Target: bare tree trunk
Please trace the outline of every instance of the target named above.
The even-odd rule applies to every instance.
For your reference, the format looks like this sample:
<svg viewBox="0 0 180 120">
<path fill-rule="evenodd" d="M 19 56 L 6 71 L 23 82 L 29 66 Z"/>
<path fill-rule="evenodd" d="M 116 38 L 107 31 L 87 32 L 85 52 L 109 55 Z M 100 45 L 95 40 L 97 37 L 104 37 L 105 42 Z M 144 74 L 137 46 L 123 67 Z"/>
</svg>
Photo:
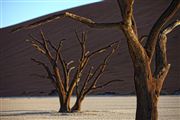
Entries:
<svg viewBox="0 0 180 120">
<path fill-rule="evenodd" d="M 158 98 L 163 85 L 163 83 L 166 77 L 170 67 L 170 64 L 167 63 L 166 48 L 166 43 L 167 39 L 166 34 L 167 34 L 172 31 L 175 27 L 179 25 L 178 21 L 173 24 L 169 26 L 164 30 L 162 30 L 162 28 L 174 15 L 178 10 L 180 5 L 180 1 L 178 0 L 173 0 L 169 6 L 165 11 L 160 17 L 154 25 L 147 39 L 145 49 L 142 45 L 139 41 L 140 41 L 137 35 L 136 31 L 137 27 L 132 24 L 136 22 L 132 20 L 133 14 L 133 6 L 134 0 L 119 0 L 118 2 L 121 9 L 122 16 L 124 23 L 125 24 L 121 27 L 124 29 L 122 29 L 127 39 L 128 46 L 130 55 L 134 66 L 134 80 L 137 98 L 136 120 L 158 120 L 158 109 L 157 111 Z M 156 53 L 156 57 L 155 62 L 156 64 L 155 69 L 155 73 L 152 73 L 151 67 L 153 55 L 155 51 Z"/>
<path fill-rule="evenodd" d="M 60 107 L 59 112 L 62 113 L 66 113 L 70 112 L 70 109 L 68 104 L 66 103 L 60 103 L 61 106 Z"/>
<path fill-rule="evenodd" d="M 147 86 L 146 88 L 147 84 L 143 84 L 140 82 L 145 81 L 146 81 L 145 79 L 147 78 L 143 76 L 146 76 L 144 75 L 144 71 L 141 71 L 137 69 L 133 70 L 135 71 L 134 80 L 136 92 L 137 100 L 136 115 L 136 120 L 148 120 L 147 117 L 148 119 L 148 115 L 150 115 L 150 107 L 149 109 L 150 105 L 149 107 L 150 100 L 149 102 L 150 99 L 147 88 Z"/>
<path fill-rule="evenodd" d="M 136 116 L 136 120 L 158 120 L 158 116 L 157 103 L 158 97 L 153 96 L 149 95 L 145 96 L 139 95 L 137 93 L 138 98 L 137 96 L 137 101 Z M 153 94 L 155 93 L 150 93 Z M 148 103 L 150 104 L 145 104 Z"/>
<path fill-rule="evenodd" d="M 81 107 L 83 99 L 81 98 L 77 98 L 75 103 L 74 106 L 73 106 L 71 111 L 73 112 L 77 112 L 81 111 Z"/>
<path fill-rule="evenodd" d="M 138 72 L 138 70 L 135 71 L 134 79 L 136 91 L 137 100 L 136 115 L 136 120 L 157 120 L 158 116 L 157 109 L 157 104 L 158 96 L 156 94 L 153 86 L 154 86 L 153 82 L 149 82 L 152 81 L 152 75 L 148 80 L 148 76 L 146 76 L 145 71 Z M 148 81 L 147 84 L 142 84 L 142 81 Z M 149 71 L 145 66 L 146 71 L 150 72 L 152 71 Z"/>
<path fill-rule="evenodd" d="M 134 78 L 136 91 L 137 99 L 136 117 L 136 120 L 158 120 L 158 111 L 157 109 L 158 101 L 160 93 L 164 79 L 166 76 L 169 70 L 170 66 L 167 66 L 167 70 L 166 68 L 164 75 L 163 73 L 163 77 L 156 79 L 151 76 L 149 77 L 144 74 L 146 73 L 142 71 L 140 72 L 139 73 L 137 69 L 135 72 Z M 147 81 L 147 84 L 142 85 L 142 81 Z M 149 74 L 151 71 L 146 67 L 145 66 L 146 71 L 149 71 Z M 148 78 L 150 79 L 147 79 Z"/>
<path fill-rule="evenodd" d="M 61 95 L 59 92 L 59 97 L 60 107 L 59 112 L 64 113 L 71 111 L 70 110 L 70 105 L 68 101 L 67 103 L 66 96 L 65 95 Z"/>
</svg>

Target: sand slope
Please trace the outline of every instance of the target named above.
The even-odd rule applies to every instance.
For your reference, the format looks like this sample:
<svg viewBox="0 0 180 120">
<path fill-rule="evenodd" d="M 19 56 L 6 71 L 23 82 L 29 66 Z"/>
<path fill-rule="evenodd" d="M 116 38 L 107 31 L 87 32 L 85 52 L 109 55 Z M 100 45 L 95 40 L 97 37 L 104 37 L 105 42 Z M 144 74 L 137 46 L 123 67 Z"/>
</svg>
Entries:
<svg viewBox="0 0 180 120">
<path fill-rule="evenodd" d="M 38 78 L 31 74 L 38 73 L 43 74 L 44 70 L 40 67 L 33 63 L 30 59 L 32 57 L 39 58 L 44 60 L 44 58 L 37 54 L 33 48 L 27 43 L 24 40 L 28 38 L 28 34 L 32 33 L 32 34 L 36 35 L 40 29 L 44 30 L 49 39 L 54 41 L 54 43 L 63 38 L 66 38 L 65 44 L 63 49 L 63 53 L 65 57 L 65 59 L 69 61 L 72 58 L 76 59 L 76 63 L 79 56 L 79 46 L 74 33 L 75 28 L 79 33 L 85 30 L 89 30 L 88 39 L 88 49 L 94 49 L 107 44 L 112 41 L 121 40 L 121 46 L 119 52 L 113 58 L 107 70 L 105 75 L 101 78 L 100 82 L 115 79 L 123 79 L 124 81 L 120 83 L 116 83 L 111 86 L 104 89 L 101 92 L 107 91 L 121 93 L 129 93 L 134 91 L 133 78 L 133 70 L 131 61 L 128 52 L 127 48 L 126 41 L 121 31 L 115 30 L 106 29 L 102 30 L 93 29 L 89 29 L 85 26 L 72 20 L 68 19 L 62 19 L 34 29 L 28 30 L 23 30 L 12 34 L 10 31 L 11 29 L 22 25 L 29 24 L 47 17 L 52 15 L 42 17 L 20 24 L 11 27 L 5 28 L 0 30 L 0 96 L 35 95 L 46 95 L 51 92 L 53 88 L 49 80 Z M 134 9 L 135 17 L 140 32 L 139 36 L 144 35 L 148 33 L 153 24 L 159 16 L 166 8 L 169 4 L 171 0 L 159 0 L 155 2 L 151 0 L 136 0 Z M 108 0 L 101 2 L 80 7 L 68 10 L 72 12 L 86 17 L 91 18 L 95 21 L 100 22 L 116 22 L 120 20 L 120 14 L 118 6 L 114 0 Z M 164 89 L 166 92 L 171 93 L 179 88 L 180 70 L 180 56 L 177 51 L 180 51 L 180 40 L 179 42 L 180 36 L 177 28 L 174 32 L 169 35 L 168 46 L 168 59 L 172 66 L 168 76 L 165 82 Z M 96 62 L 101 60 L 101 57 L 100 57 L 92 61 L 93 65 Z M 175 18 L 175 19 L 179 17 L 179 13 Z"/>
</svg>

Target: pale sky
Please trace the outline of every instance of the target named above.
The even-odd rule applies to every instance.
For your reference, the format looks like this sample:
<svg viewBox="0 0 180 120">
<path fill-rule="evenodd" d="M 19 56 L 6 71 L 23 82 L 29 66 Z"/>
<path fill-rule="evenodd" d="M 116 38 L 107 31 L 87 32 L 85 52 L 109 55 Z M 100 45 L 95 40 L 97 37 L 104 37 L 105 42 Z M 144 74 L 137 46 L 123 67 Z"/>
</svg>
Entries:
<svg viewBox="0 0 180 120">
<path fill-rule="evenodd" d="M 71 8 L 96 2 L 100 1 L 102 0 L 0 0 L 0 28 L 2 28 L 16 24 L 29 20 L 35 18 L 48 14 L 59 11 Z"/>
</svg>

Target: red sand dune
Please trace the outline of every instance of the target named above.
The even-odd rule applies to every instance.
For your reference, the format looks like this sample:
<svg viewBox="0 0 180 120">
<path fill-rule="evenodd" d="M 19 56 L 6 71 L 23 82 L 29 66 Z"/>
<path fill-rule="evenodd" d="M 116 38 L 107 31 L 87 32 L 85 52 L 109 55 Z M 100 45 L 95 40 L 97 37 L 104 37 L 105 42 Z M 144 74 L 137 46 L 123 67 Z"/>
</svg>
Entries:
<svg viewBox="0 0 180 120">
<path fill-rule="evenodd" d="M 108 80 L 117 79 L 121 79 L 125 81 L 111 84 L 113 85 L 98 91 L 100 92 L 114 92 L 123 94 L 132 92 L 134 91 L 133 76 L 133 69 L 127 47 L 126 40 L 124 36 L 120 30 L 106 29 L 101 30 L 95 29 L 89 29 L 84 25 L 75 21 L 65 18 L 55 21 L 34 29 L 28 30 L 22 30 L 15 33 L 9 32 L 14 28 L 24 25 L 26 25 L 50 16 L 54 14 L 49 15 L 7 28 L 1 29 L 0 34 L 0 96 L 10 96 L 33 95 L 46 95 L 50 93 L 54 89 L 49 80 L 35 77 L 31 74 L 38 73 L 42 74 L 46 72 L 39 66 L 34 63 L 30 60 L 31 57 L 38 58 L 46 60 L 39 54 L 27 43 L 25 41 L 30 33 L 37 35 L 40 29 L 43 29 L 50 40 L 56 42 L 63 38 L 67 39 L 64 43 L 63 53 L 66 60 L 71 60 L 71 58 L 77 59 L 79 56 L 79 46 L 74 33 L 75 29 L 80 33 L 84 30 L 89 30 L 88 39 L 88 48 L 91 50 L 107 44 L 113 41 L 120 40 L 121 44 L 120 48 L 118 52 L 112 59 L 109 65 L 105 74 L 99 81 L 100 84 Z M 148 34 L 152 26 L 162 12 L 166 9 L 170 2 L 170 0 L 160 0 L 156 1 L 148 0 L 136 0 L 135 3 L 134 10 L 135 18 L 137 22 L 138 28 L 140 35 Z M 120 16 L 119 8 L 114 0 L 105 0 L 105 1 L 84 6 L 78 7 L 73 9 L 67 10 L 76 14 L 90 18 L 98 22 L 115 22 L 120 21 L 121 17 Z M 172 65 L 169 73 L 164 85 L 163 90 L 169 93 L 171 93 L 179 88 L 180 72 L 180 56 L 178 52 L 180 49 L 180 37 L 178 28 L 168 36 L 168 61 Z M 101 57 L 94 59 L 92 63 L 94 63 L 101 60 Z M 175 18 L 176 20 L 180 16 L 179 14 Z M 56 14 L 62 12 L 57 12 Z"/>
</svg>

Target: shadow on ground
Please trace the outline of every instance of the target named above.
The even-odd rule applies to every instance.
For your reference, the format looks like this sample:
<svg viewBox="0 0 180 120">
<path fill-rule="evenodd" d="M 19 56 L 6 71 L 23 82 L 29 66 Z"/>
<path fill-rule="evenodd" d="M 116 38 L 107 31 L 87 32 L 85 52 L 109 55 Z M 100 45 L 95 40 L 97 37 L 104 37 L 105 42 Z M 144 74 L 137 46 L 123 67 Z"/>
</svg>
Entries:
<svg viewBox="0 0 180 120">
<path fill-rule="evenodd" d="M 34 115 L 39 115 L 54 116 L 66 116 L 81 115 L 98 115 L 95 113 L 102 112 L 110 112 L 108 111 L 85 111 L 81 112 L 69 113 L 59 113 L 56 111 L 42 111 L 32 110 L 34 111 L 30 110 L 12 110 L 8 111 L 0 111 L 0 116 L 8 116 L 6 117 L 11 116 L 19 116 Z"/>
</svg>

